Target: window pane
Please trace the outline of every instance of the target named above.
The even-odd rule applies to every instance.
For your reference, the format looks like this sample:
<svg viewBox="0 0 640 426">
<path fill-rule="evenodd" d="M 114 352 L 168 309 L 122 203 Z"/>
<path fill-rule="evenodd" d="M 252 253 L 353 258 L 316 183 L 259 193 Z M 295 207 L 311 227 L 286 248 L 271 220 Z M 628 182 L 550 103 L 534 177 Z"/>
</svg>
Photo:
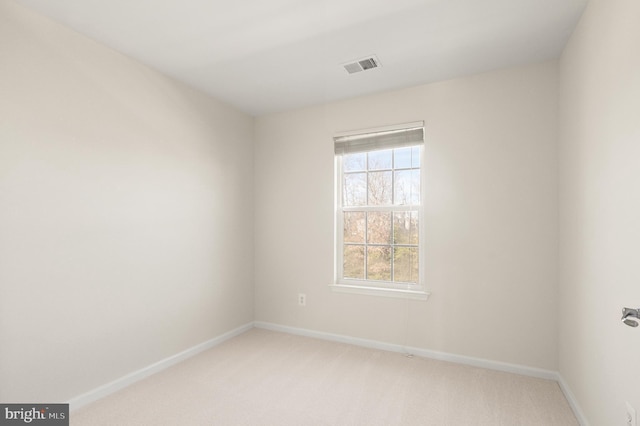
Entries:
<svg viewBox="0 0 640 426">
<path fill-rule="evenodd" d="M 411 247 L 394 247 L 394 276 L 393 280 L 396 282 L 418 283 L 418 249 Z"/>
<path fill-rule="evenodd" d="M 391 240 L 391 212 L 369 212 L 367 215 L 367 242 L 371 244 L 390 244 Z"/>
<path fill-rule="evenodd" d="M 364 171 L 365 169 L 366 157 L 366 153 L 356 153 L 354 154 L 350 154 L 344 155 L 343 160 L 343 168 L 345 172 L 358 171 Z"/>
<path fill-rule="evenodd" d="M 391 281 L 391 247 L 386 246 L 384 247 L 367 247 L 367 279 L 372 280 L 378 280 Z"/>
<path fill-rule="evenodd" d="M 394 194 L 394 204 L 399 205 L 406 205 L 410 204 L 411 198 L 411 170 L 404 171 L 395 171 Z"/>
<path fill-rule="evenodd" d="M 399 168 L 411 168 L 412 162 L 412 148 L 399 148 L 393 150 L 394 154 L 394 168 L 398 169 Z"/>
<path fill-rule="evenodd" d="M 390 205 L 392 201 L 392 172 L 370 172 L 368 175 L 368 205 Z"/>
<path fill-rule="evenodd" d="M 412 163 L 411 163 L 413 168 L 418 168 L 421 166 L 420 157 L 420 147 L 413 147 L 412 150 Z"/>
<path fill-rule="evenodd" d="M 343 233 L 344 242 L 363 243 L 365 242 L 365 212 L 345 212 L 344 215 L 344 235 Z"/>
<path fill-rule="evenodd" d="M 394 192 L 394 205 L 403 205 L 420 204 L 420 170 L 411 170 L 395 171 Z"/>
<path fill-rule="evenodd" d="M 374 151 L 368 153 L 368 169 L 371 170 L 392 169 L 392 150 L 382 150 L 380 151 Z"/>
<path fill-rule="evenodd" d="M 367 192 L 366 189 L 367 185 L 366 180 L 367 173 L 351 173 L 349 174 L 345 174 L 344 179 L 344 202 L 346 206 L 351 206 L 366 205 L 366 196 Z"/>
<path fill-rule="evenodd" d="M 364 279 L 364 245 L 344 245 L 343 268 L 343 274 L 344 278 Z"/>
<path fill-rule="evenodd" d="M 420 169 L 415 169 L 411 171 L 411 204 L 420 204 Z"/>
<path fill-rule="evenodd" d="M 418 245 L 418 215 L 416 211 L 407 211 L 405 212 L 394 212 L 393 230 L 394 240 L 394 244 L 407 244 Z"/>
</svg>

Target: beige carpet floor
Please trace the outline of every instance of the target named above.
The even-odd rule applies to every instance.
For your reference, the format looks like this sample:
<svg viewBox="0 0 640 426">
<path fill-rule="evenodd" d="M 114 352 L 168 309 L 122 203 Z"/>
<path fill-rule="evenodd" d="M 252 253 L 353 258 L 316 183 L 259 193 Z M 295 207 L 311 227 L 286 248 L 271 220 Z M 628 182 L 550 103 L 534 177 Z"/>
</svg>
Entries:
<svg viewBox="0 0 640 426">
<path fill-rule="evenodd" d="M 556 382 L 422 358 L 303 337 L 259 329 L 253 329 L 222 344 L 120 391 L 71 413 L 70 425 L 274 425 L 283 426 L 330 425 L 432 425 L 436 426 L 461 425 L 485 426 L 549 425 L 566 426 L 578 424 L 568 404 Z"/>
</svg>

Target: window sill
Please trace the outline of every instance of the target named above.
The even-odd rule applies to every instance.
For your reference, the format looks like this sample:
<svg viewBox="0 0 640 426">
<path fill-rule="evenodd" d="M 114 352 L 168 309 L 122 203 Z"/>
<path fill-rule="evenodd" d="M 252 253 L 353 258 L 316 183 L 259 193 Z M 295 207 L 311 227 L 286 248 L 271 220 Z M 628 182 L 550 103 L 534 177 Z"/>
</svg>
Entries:
<svg viewBox="0 0 640 426">
<path fill-rule="evenodd" d="M 347 293 L 368 295 L 396 298 L 419 300 L 427 300 L 430 295 L 430 292 L 413 290 L 393 289 L 374 287 L 359 286 L 340 284 L 332 284 L 331 286 L 332 291 L 342 293 Z"/>
</svg>

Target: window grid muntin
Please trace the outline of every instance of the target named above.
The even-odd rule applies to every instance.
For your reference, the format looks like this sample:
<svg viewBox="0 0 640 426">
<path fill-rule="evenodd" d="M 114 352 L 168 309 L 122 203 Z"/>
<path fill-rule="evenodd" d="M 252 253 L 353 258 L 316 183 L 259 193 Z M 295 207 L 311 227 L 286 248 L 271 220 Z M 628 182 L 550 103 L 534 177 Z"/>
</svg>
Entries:
<svg viewBox="0 0 640 426">
<path fill-rule="evenodd" d="M 393 225 L 393 218 L 396 213 L 403 213 L 417 210 L 376 210 L 379 211 L 389 211 L 392 217 L 390 236 L 391 244 L 375 243 L 368 243 L 368 211 L 356 210 L 349 210 L 353 211 L 365 213 L 364 238 L 364 242 L 346 242 L 343 235 L 342 246 L 358 246 L 363 247 L 364 257 L 364 279 L 345 277 L 343 272 L 342 278 L 346 280 L 363 281 L 370 281 L 384 283 L 418 285 L 418 277 L 416 277 L 416 282 L 406 281 L 395 281 L 395 263 L 394 256 L 396 248 L 413 248 L 420 252 L 419 247 L 419 235 L 417 244 L 398 243 L 394 243 L 395 239 L 395 228 Z M 387 247 L 390 249 L 391 257 L 390 261 L 391 277 L 390 281 L 369 278 L 368 273 L 368 247 Z M 415 231 L 419 233 L 420 225 L 419 218 L 416 219 L 418 229 Z M 342 262 L 344 263 L 344 249 Z"/>
<path fill-rule="evenodd" d="M 419 211 L 421 204 L 395 204 L 396 190 L 395 180 L 397 171 L 410 171 L 417 170 L 420 174 L 418 193 L 418 199 L 422 202 L 422 170 L 421 149 L 418 150 L 418 167 L 413 167 L 414 146 L 411 146 L 410 167 L 395 168 L 396 152 L 394 148 L 386 149 L 392 151 L 391 168 L 369 170 L 369 153 L 374 151 L 365 152 L 364 169 L 345 171 L 340 166 L 341 180 L 341 186 L 340 195 L 341 199 L 342 245 L 342 266 L 341 270 L 342 280 L 384 284 L 385 287 L 402 287 L 406 286 L 413 287 L 419 286 L 421 271 L 418 267 L 418 275 L 415 282 L 403 281 L 395 281 L 395 247 L 416 249 L 419 260 L 420 246 L 420 215 L 416 219 L 418 244 L 395 244 L 395 234 L 394 219 L 396 213 Z M 369 176 L 371 172 L 379 173 L 384 172 L 391 172 L 391 205 L 369 205 Z M 390 281 L 369 279 L 368 267 L 369 260 L 368 252 L 368 247 L 390 247 Z M 369 217 L 368 212 L 389 212 L 391 216 L 390 244 L 368 243 L 369 224 Z M 364 279 L 344 277 L 345 246 L 362 246 L 364 255 Z M 365 214 L 364 233 L 364 241 L 360 243 L 344 242 L 344 216 L 345 212 L 361 212 Z M 346 176 L 350 174 L 361 174 L 365 173 L 365 205 L 346 205 Z"/>
<path fill-rule="evenodd" d="M 364 173 L 366 177 L 365 180 L 366 187 L 365 194 L 365 202 L 364 206 L 372 207 L 369 203 L 369 174 L 372 172 L 376 173 L 387 172 L 391 172 L 391 189 L 392 193 L 391 198 L 391 205 L 400 206 L 409 206 L 413 204 L 395 204 L 395 184 L 396 177 L 395 172 L 400 171 L 417 171 L 421 174 L 422 165 L 420 160 L 418 167 L 405 167 L 395 168 L 396 157 L 395 152 L 396 149 L 403 149 L 401 148 L 394 149 L 384 149 L 392 151 L 392 168 L 377 169 L 369 170 L 369 152 L 360 153 L 365 154 L 364 169 L 348 171 L 341 170 L 342 188 L 342 208 L 351 207 L 346 205 L 346 194 L 345 187 L 347 175 L 362 174 Z M 422 190 L 420 181 L 420 187 L 418 194 L 420 201 L 422 201 L 420 198 Z M 408 147 L 412 149 L 411 156 L 413 164 L 413 147 Z M 347 156 L 352 154 L 343 154 Z"/>
</svg>

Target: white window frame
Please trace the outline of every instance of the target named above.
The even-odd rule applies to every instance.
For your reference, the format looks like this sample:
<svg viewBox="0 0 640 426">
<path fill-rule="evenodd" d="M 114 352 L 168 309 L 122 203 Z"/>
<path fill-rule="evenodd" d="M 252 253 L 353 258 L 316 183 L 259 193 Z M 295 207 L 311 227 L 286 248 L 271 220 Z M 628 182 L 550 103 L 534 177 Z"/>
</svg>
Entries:
<svg viewBox="0 0 640 426">
<path fill-rule="evenodd" d="M 420 206 L 405 206 L 401 205 L 383 206 L 367 206 L 347 207 L 343 205 L 343 184 L 344 180 L 343 169 L 343 154 L 335 154 L 335 205 L 334 250 L 335 254 L 334 271 L 334 282 L 331 287 L 333 291 L 392 297 L 408 298 L 426 300 L 430 293 L 426 291 L 425 282 L 425 216 L 424 212 L 425 194 L 425 152 L 424 141 L 420 147 Z M 344 222 L 344 213 L 350 210 L 359 211 L 418 211 L 418 283 L 413 283 L 343 278 Z M 415 122 L 358 131 L 339 133 L 335 138 L 355 136 L 384 132 L 425 127 L 423 122 Z"/>
</svg>

